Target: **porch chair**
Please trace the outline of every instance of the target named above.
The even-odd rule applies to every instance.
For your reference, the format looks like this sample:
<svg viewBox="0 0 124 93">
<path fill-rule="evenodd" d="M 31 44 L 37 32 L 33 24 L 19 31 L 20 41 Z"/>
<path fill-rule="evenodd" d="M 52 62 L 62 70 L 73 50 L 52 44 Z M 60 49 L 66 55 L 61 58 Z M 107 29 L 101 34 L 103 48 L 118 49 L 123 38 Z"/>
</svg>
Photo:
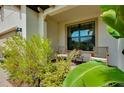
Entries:
<svg viewBox="0 0 124 93">
<path fill-rule="evenodd" d="M 108 47 L 97 47 L 96 50 L 94 57 L 91 58 L 91 60 L 97 60 L 101 61 L 108 62 L 108 58 L 109 54 L 108 51 Z"/>
</svg>

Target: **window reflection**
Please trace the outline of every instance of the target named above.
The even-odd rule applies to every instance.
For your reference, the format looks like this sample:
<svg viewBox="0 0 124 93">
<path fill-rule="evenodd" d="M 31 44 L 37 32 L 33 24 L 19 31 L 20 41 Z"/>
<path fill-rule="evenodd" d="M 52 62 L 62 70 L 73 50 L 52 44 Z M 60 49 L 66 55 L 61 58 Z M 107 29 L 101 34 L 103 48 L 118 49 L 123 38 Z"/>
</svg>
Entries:
<svg viewBox="0 0 124 93">
<path fill-rule="evenodd" d="M 79 35 L 79 31 L 74 31 L 71 33 L 71 37 L 78 37 Z"/>
<path fill-rule="evenodd" d="M 68 37 L 67 36 L 68 43 L 68 50 L 77 49 L 79 49 L 87 51 L 93 51 L 93 50 L 95 46 L 95 21 L 91 21 L 93 22 L 88 22 L 74 25 L 70 26 L 69 25 L 67 29 L 68 33 L 67 31 Z"/>
</svg>

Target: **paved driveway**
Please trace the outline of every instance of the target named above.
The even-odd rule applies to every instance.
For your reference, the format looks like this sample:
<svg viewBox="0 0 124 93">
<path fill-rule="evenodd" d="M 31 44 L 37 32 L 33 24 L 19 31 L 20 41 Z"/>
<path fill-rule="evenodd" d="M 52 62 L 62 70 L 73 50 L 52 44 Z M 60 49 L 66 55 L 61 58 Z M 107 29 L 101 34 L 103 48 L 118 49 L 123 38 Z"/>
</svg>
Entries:
<svg viewBox="0 0 124 93">
<path fill-rule="evenodd" d="M 8 75 L 6 71 L 0 68 L 0 87 L 12 87 L 12 85 L 7 81 L 8 77 Z"/>
</svg>

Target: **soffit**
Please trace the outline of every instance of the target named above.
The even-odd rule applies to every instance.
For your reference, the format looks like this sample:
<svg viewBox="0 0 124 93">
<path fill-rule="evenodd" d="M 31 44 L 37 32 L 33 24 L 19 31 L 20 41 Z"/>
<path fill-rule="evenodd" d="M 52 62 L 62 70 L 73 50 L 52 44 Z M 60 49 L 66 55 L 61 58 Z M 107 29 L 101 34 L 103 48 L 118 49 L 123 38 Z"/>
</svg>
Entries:
<svg viewBox="0 0 124 93">
<path fill-rule="evenodd" d="M 100 9 L 100 7 L 96 5 L 81 5 L 76 7 L 75 7 L 71 9 L 60 13 L 50 17 L 54 18 L 53 19 L 59 22 L 68 21 L 76 19 L 84 18 L 88 17 L 86 18 L 97 16 L 99 16 L 101 12 Z"/>
</svg>

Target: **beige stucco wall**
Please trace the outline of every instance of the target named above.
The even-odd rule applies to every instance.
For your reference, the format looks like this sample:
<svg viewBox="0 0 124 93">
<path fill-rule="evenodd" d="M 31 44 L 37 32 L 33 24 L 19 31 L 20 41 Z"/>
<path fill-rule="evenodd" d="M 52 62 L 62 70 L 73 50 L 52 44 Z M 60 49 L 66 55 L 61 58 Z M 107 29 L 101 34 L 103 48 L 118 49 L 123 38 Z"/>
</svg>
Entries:
<svg viewBox="0 0 124 93">
<path fill-rule="evenodd" d="M 117 66 L 118 58 L 118 40 L 114 38 L 107 32 L 106 25 L 99 16 L 98 23 L 98 46 L 102 47 L 106 46 L 110 49 L 108 49 L 109 54 L 109 58 L 108 61 L 109 59 L 109 64 L 115 66 Z"/>
<path fill-rule="evenodd" d="M 38 13 L 27 7 L 26 8 L 26 12 L 27 10 L 26 15 L 26 24 L 27 28 L 26 31 L 26 35 L 27 39 L 30 39 L 33 35 L 38 34 L 38 25 L 39 27 L 38 22 Z"/>
<path fill-rule="evenodd" d="M 4 6 L 4 19 L 2 22 L 0 19 L 0 32 L 3 32 L 8 30 L 14 27 L 18 27 L 22 28 L 22 34 L 25 39 L 26 37 L 26 6 L 22 5 L 21 8 L 21 13 L 20 11 L 17 9 L 11 6 Z M 21 14 L 20 16 L 20 12 Z"/>
<path fill-rule="evenodd" d="M 51 42 L 53 48 L 56 49 L 57 49 L 58 45 L 58 41 L 59 43 L 58 38 L 58 32 L 59 34 L 58 25 L 59 25 L 58 22 L 57 22 L 54 20 L 50 18 L 47 18 L 47 37 Z"/>
</svg>

